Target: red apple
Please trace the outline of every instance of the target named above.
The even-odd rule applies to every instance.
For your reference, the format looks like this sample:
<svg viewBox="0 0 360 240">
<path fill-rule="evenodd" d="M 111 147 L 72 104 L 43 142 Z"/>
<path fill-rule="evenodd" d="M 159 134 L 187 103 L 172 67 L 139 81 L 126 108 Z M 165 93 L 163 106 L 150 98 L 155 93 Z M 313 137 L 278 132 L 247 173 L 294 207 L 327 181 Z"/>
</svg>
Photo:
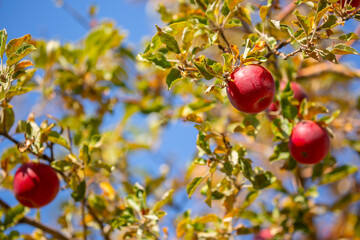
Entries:
<svg viewBox="0 0 360 240">
<path fill-rule="evenodd" d="M 339 0 L 339 4 L 340 3 L 342 8 L 344 8 L 348 5 L 350 5 L 355 8 L 358 9 L 360 6 L 360 0 Z"/>
<path fill-rule="evenodd" d="M 294 93 L 294 99 L 298 100 L 299 102 L 300 104 L 302 100 L 306 98 L 307 99 L 308 97 L 305 91 L 301 85 L 299 83 L 295 82 L 291 82 L 290 85 L 291 88 Z M 278 101 L 276 101 L 271 104 L 266 111 L 268 117 L 272 120 L 274 119 L 278 111 L 280 106 Z M 280 89 L 282 90 L 286 87 L 286 83 L 285 82 L 281 82 L 280 85 Z"/>
<path fill-rule="evenodd" d="M 314 164 L 319 162 L 324 159 L 329 151 L 330 145 L 330 139 L 328 134 L 325 129 L 324 129 L 316 123 L 310 120 L 305 120 L 298 123 L 293 129 L 288 144 L 291 156 L 299 163 L 308 164 Z"/>
<path fill-rule="evenodd" d="M 16 199 L 23 205 L 32 208 L 39 208 L 44 206 L 51 202 L 56 196 L 58 192 L 59 188 L 59 180 L 55 171 L 48 165 L 40 163 L 36 163 L 30 162 L 22 165 L 16 172 L 14 178 L 13 185 L 13 189 Z"/>
<path fill-rule="evenodd" d="M 227 93 L 230 103 L 238 110 L 246 113 L 255 114 L 260 112 L 264 110 L 272 103 L 275 93 L 275 87 L 274 80 L 270 72 L 265 68 L 259 65 L 246 65 L 248 66 L 241 67 L 237 69 L 231 74 L 231 79 L 234 81 L 229 81 L 227 88 Z"/>
<path fill-rule="evenodd" d="M 257 234 L 255 234 L 254 240 L 265 240 L 272 239 L 274 237 L 273 234 L 272 234 L 270 229 L 264 229 L 260 230 Z"/>
</svg>

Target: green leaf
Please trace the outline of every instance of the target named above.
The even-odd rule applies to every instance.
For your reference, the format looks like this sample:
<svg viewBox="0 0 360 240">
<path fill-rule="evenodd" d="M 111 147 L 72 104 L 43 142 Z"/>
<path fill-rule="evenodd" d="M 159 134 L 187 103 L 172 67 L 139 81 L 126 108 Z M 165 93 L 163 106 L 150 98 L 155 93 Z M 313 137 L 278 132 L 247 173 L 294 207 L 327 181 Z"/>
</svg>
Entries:
<svg viewBox="0 0 360 240">
<path fill-rule="evenodd" d="M 329 173 L 324 175 L 321 180 L 320 183 L 321 184 L 327 184 L 335 182 L 349 175 L 353 174 L 357 171 L 357 167 L 355 166 L 344 165 L 339 167 L 338 167 L 333 170 Z"/>
<path fill-rule="evenodd" d="M 334 15 L 330 15 L 326 21 L 320 26 L 320 29 L 329 29 L 334 27 L 338 25 L 337 20 L 338 22 L 338 18 Z"/>
<path fill-rule="evenodd" d="M 337 44 L 337 45 L 330 47 L 329 50 L 331 53 L 336 54 L 342 55 L 353 54 L 359 55 L 359 52 L 353 48 L 347 45 L 343 44 Z"/>
<path fill-rule="evenodd" d="M 17 133 L 25 133 L 26 131 L 27 126 L 27 122 L 22 120 L 20 120 L 17 125 L 16 132 Z"/>
<path fill-rule="evenodd" d="M 307 36 L 308 36 L 311 30 L 311 25 L 308 17 L 301 15 L 300 14 L 298 10 L 296 9 L 293 14 L 294 15 L 296 16 L 297 20 L 299 23 L 301 27 L 304 31 L 306 35 Z"/>
<path fill-rule="evenodd" d="M 263 22 L 265 22 L 268 12 L 271 6 L 267 6 L 269 5 L 265 6 L 261 6 L 260 9 L 259 14 L 262 21 Z"/>
<path fill-rule="evenodd" d="M 220 1 L 218 0 L 213 1 L 210 5 L 209 3 L 207 10 L 206 8 L 206 16 L 212 21 L 216 22 L 216 18 L 215 13 L 218 8 L 219 3 Z"/>
<path fill-rule="evenodd" d="M 152 62 L 155 66 L 161 70 L 164 70 L 172 67 L 171 63 L 167 61 L 167 60 L 163 54 L 159 52 L 155 53 L 156 54 L 149 53 L 141 55 L 139 54 L 136 58 L 140 61 Z"/>
<path fill-rule="evenodd" d="M 26 56 L 31 52 L 36 49 L 33 45 L 26 43 L 25 43 L 19 47 L 10 57 L 8 57 L 6 64 L 9 66 L 11 66 L 15 64 L 25 57 Z"/>
<path fill-rule="evenodd" d="M 12 208 L 10 208 L 7 212 L 6 210 L 5 218 L 2 224 L 5 229 L 6 229 L 17 224 L 19 220 L 23 218 L 29 210 L 29 209 L 20 204 Z"/>
<path fill-rule="evenodd" d="M 168 50 L 178 54 L 180 53 L 180 50 L 177 42 L 175 38 L 169 34 L 165 33 L 161 28 L 156 25 L 157 30 L 158 32 L 157 34 L 159 35 L 161 42 L 165 44 Z"/>
<path fill-rule="evenodd" d="M 31 35 L 29 34 L 27 34 L 23 36 L 23 37 L 10 40 L 6 47 L 5 51 L 6 53 L 6 55 L 9 59 L 19 48 L 19 47 L 25 43 L 25 45 L 29 45 L 31 44 L 27 44 L 31 39 Z M 9 63 L 8 65 L 10 66 Z"/>
<path fill-rule="evenodd" d="M 58 144 L 68 149 L 70 149 L 70 147 L 67 141 L 67 140 L 62 137 L 61 136 L 58 132 L 52 131 L 47 135 L 48 140 L 53 143 Z"/>
<path fill-rule="evenodd" d="M 194 31 L 194 30 L 188 27 L 186 27 L 183 32 L 182 39 L 182 50 L 187 51 L 188 51 L 193 41 L 195 32 Z"/>
<path fill-rule="evenodd" d="M 209 214 L 199 217 L 198 216 L 195 220 L 194 218 L 194 222 L 199 223 L 207 223 L 212 222 L 216 223 L 221 222 L 221 219 L 215 214 Z"/>
<path fill-rule="evenodd" d="M 206 63 L 205 56 L 199 56 L 199 57 L 194 59 L 193 62 L 195 66 L 200 72 L 206 80 L 210 80 L 215 77 L 207 71 L 206 67 Z"/>
<path fill-rule="evenodd" d="M 198 135 L 196 144 L 199 151 L 199 156 L 201 156 L 205 154 L 211 155 L 212 153 L 209 144 L 208 139 L 207 141 L 205 133 L 200 131 Z"/>
<path fill-rule="evenodd" d="M 196 189 L 202 181 L 203 179 L 203 177 L 196 177 L 187 185 L 186 190 L 189 198 L 191 198 L 192 194 L 194 193 Z"/>
<path fill-rule="evenodd" d="M 82 151 L 81 152 L 83 161 L 87 166 L 90 163 L 91 159 L 91 157 L 89 151 L 89 146 L 86 144 L 84 144 L 82 148 Z"/>
<path fill-rule="evenodd" d="M 251 181 L 255 189 L 262 189 L 267 187 L 273 183 L 275 182 L 276 178 L 271 172 L 267 171 L 265 172 L 261 172 L 257 174 L 255 174 L 253 180 Z"/>
<path fill-rule="evenodd" d="M 283 116 L 288 119 L 291 120 L 292 120 L 296 117 L 298 113 L 298 109 L 293 103 L 294 99 L 293 96 L 293 92 L 290 86 L 290 82 L 288 82 L 285 88 L 281 93 L 280 98 L 280 103 L 282 111 Z"/>
<path fill-rule="evenodd" d="M 277 28 L 279 30 L 281 30 L 280 25 L 280 21 L 276 20 L 273 20 L 269 19 L 269 22 L 271 26 Z"/>
<path fill-rule="evenodd" d="M 343 196 L 337 201 L 332 205 L 331 210 L 332 211 L 338 210 L 342 210 L 344 209 L 351 204 L 360 200 L 360 193 L 352 192 L 351 192 Z"/>
<path fill-rule="evenodd" d="M 291 133 L 293 125 L 286 119 L 284 118 L 277 118 L 275 119 L 274 119 L 271 125 L 271 128 L 274 135 L 274 141 L 283 140 L 287 140 L 289 137 Z"/>
<path fill-rule="evenodd" d="M 74 164 L 69 161 L 63 160 L 57 160 L 52 162 L 51 161 L 51 166 L 55 169 L 62 172 L 70 170 L 73 166 L 74 168 Z"/>
<path fill-rule="evenodd" d="M 225 28 L 229 28 L 238 27 L 242 26 L 242 24 L 241 20 L 236 18 L 234 18 L 230 19 L 225 25 Z"/>
<path fill-rule="evenodd" d="M 0 94 L 0 100 L 3 100 L 5 98 L 11 98 L 18 95 L 22 95 L 32 90 L 33 90 L 34 87 L 32 86 L 23 87 L 19 86 L 14 86 L 9 89 L 11 90 L 5 91 L 1 91 Z"/>
<path fill-rule="evenodd" d="M 327 0 L 320 0 L 318 3 L 317 9 L 315 17 L 316 20 L 315 25 L 316 26 L 318 25 L 322 18 L 326 13 L 331 6 L 328 2 Z M 331 14 L 330 16 L 332 16 Z"/>
<path fill-rule="evenodd" d="M 233 66 L 234 62 L 234 56 L 231 54 L 226 53 L 222 54 L 222 56 L 224 61 L 223 70 L 224 72 L 228 72 L 232 71 Z"/>
<path fill-rule="evenodd" d="M 225 3 L 226 1 L 228 7 L 230 11 L 234 10 L 237 5 L 243 1 L 244 0 L 225 0 Z"/>
<path fill-rule="evenodd" d="M 340 36 L 339 37 L 340 40 L 348 41 L 353 40 L 359 40 L 359 36 L 356 34 L 352 32 L 351 32 L 347 34 L 344 34 Z"/>
<path fill-rule="evenodd" d="M 81 181 L 79 185 L 75 188 L 77 189 L 73 191 L 71 195 L 73 199 L 77 202 L 83 199 L 85 195 L 86 189 L 86 184 L 84 180 L 82 181 Z"/>
<path fill-rule="evenodd" d="M 154 206 L 152 210 L 155 212 L 159 211 L 163 206 L 171 201 L 174 191 L 172 188 L 171 190 L 167 191 L 162 197 Z"/>
<path fill-rule="evenodd" d="M 12 107 L 8 106 L 9 107 L 3 107 L 0 113 L 0 131 L 2 131 L 9 132 L 13 124 L 14 124 L 15 118 L 14 112 Z"/>
<path fill-rule="evenodd" d="M 270 157 L 270 162 L 281 160 L 287 159 L 291 156 L 290 155 L 288 147 L 288 143 L 286 142 L 281 142 L 281 143 L 275 146 L 274 152 Z"/>
<path fill-rule="evenodd" d="M 338 110 L 334 111 L 331 115 L 327 115 L 320 118 L 317 122 L 323 122 L 328 125 L 329 124 L 335 119 L 338 117 L 341 111 L 339 108 Z"/>
<path fill-rule="evenodd" d="M 176 80 L 181 79 L 182 76 L 180 71 L 178 69 L 174 68 L 172 68 L 170 72 L 167 76 L 166 81 L 168 88 L 169 90 L 175 82 Z"/>
<path fill-rule="evenodd" d="M 212 197 L 213 199 L 212 192 L 212 177 L 209 177 L 207 180 L 206 184 L 207 188 L 205 203 L 210 207 L 212 206 Z"/>
<path fill-rule="evenodd" d="M 7 34 L 6 29 L 4 29 L 0 31 L 0 57 L 3 58 L 3 55 L 5 51 L 5 49 L 7 38 Z"/>
</svg>

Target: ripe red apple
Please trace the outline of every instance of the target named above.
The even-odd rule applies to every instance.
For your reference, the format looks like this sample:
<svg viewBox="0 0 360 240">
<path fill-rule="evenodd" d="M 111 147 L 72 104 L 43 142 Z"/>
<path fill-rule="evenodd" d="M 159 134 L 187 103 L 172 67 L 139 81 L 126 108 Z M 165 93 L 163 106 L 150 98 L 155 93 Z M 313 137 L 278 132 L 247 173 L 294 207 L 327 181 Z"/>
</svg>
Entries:
<svg viewBox="0 0 360 240">
<path fill-rule="evenodd" d="M 51 202 L 56 196 L 58 192 L 59 188 L 59 180 L 55 171 L 48 165 L 40 163 L 36 163 L 30 162 L 22 165 L 16 172 L 14 178 L 13 185 L 13 189 L 16 199 L 23 205 L 32 208 L 39 208 L 44 206 Z"/>
<path fill-rule="evenodd" d="M 348 5 L 350 4 L 353 7 L 357 9 L 360 8 L 360 0 L 339 0 L 339 4 L 340 3 L 342 8 L 344 8 Z"/>
<path fill-rule="evenodd" d="M 298 100 L 299 102 L 300 104 L 302 100 L 306 98 L 307 99 L 308 97 L 305 91 L 301 85 L 299 83 L 295 82 L 291 82 L 290 85 L 290 87 L 294 93 L 294 99 Z M 274 119 L 279 109 L 280 105 L 278 101 L 275 102 L 274 102 L 267 108 L 266 112 L 268 117 L 272 120 Z M 286 87 L 286 83 L 285 82 L 281 82 L 280 85 L 280 89 L 282 90 Z"/>
<path fill-rule="evenodd" d="M 291 156 L 299 163 L 310 164 L 314 164 L 319 162 L 324 159 L 329 151 L 330 145 L 330 139 L 328 134 L 325 129 L 324 129 L 316 123 L 310 120 L 305 120 L 298 123 L 293 129 L 288 144 Z"/>
<path fill-rule="evenodd" d="M 272 234 L 270 229 L 264 229 L 260 230 L 257 234 L 255 234 L 254 240 L 265 240 L 272 239 L 274 237 L 273 234 Z"/>
<path fill-rule="evenodd" d="M 241 67 L 237 69 L 231 74 L 231 79 L 234 81 L 229 81 L 227 88 L 227 93 L 230 103 L 238 110 L 246 113 L 255 114 L 260 112 L 266 109 L 270 105 L 273 100 L 275 93 L 275 87 L 274 80 L 270 72 L 265 68 L 259 65 L 246 65 L 248 66 Z"/>
</svg>

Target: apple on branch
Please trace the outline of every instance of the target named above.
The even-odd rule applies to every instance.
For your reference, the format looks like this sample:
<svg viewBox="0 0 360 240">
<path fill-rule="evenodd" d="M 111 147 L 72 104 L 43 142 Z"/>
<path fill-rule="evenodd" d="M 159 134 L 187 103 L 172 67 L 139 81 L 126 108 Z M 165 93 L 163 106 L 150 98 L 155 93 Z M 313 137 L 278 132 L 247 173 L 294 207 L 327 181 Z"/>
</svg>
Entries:
<svg viewBox="0 0 360 240">
<path fill-rule="evenodd" d="M 13 189 L 16 199 L 23 205 L 32 208 L 39 208 L 44 206 L 51 202 L 56 196 L 59 190 L 59 180 L 56 173 L 51 166 L 41 163 L 37 163 L 31 162 L 29 163 L 24 163 L 16 172 L 14 178 L 13 185 Z"/>
<path fill-rule="evenodd" d="M 329 151 L 330 145 L 330 139 L 329 135 L 325 129 L 320 126 L 316 122 L 309 120 L 305 120 L 298 123 L 293 129 L 288 144 L 291 156 L 299 163 L 308 164 L 314 164 L 319 162 L 325 158 Z"/>
<path fill-rule="evenodd" d="M 272 102 L 274 98 L 275 92 L 275 85 L 274 80 L 270 72 L 266 68 L 259 65 L 249 65 L 237 68 L 231 75 L 231 79 L 234 81 L 228 81 L 227 93 L 230 103 L 238 110 L 246 113 L 255 114 L 265 110 Z"/>
</svg>

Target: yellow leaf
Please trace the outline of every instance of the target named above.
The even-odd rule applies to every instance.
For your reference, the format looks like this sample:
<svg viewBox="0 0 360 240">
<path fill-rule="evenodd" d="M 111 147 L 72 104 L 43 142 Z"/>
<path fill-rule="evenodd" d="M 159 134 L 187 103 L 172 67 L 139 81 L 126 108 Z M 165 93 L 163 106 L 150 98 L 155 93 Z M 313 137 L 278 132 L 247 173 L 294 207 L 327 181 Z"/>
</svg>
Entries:
<svg viewBox="0 0 360 240">
<path fill-rule="evenodd" d="M 111 185 L 110 183 L 106 182 L 101 182 L 99 185 L 100 187 L 103 191 L 105 195 L 106 196 L 111 200 L 113 200 L 115 197 L 115 191 Z"/>
</svg>

